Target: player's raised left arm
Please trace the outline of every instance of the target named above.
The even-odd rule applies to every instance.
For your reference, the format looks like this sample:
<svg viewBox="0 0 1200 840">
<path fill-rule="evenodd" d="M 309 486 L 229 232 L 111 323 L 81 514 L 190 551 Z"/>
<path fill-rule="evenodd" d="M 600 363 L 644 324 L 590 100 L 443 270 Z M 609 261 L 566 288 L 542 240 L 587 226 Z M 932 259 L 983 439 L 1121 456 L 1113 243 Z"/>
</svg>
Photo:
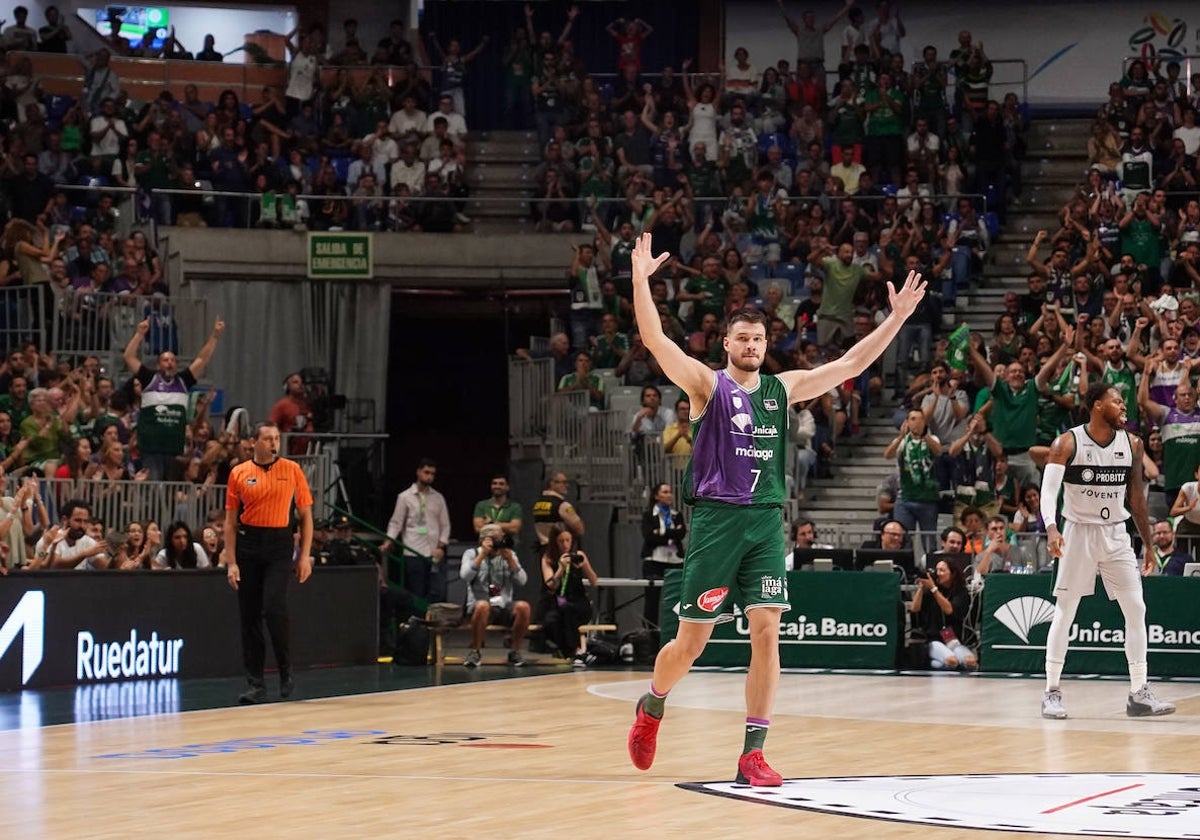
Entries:
<svg viewBox="0 0 1200 840">
<path fill-rule="evenodd" d="M 787 389 L 790 404 L 820 396 L 845 381 L 858 376 L 881 355 L 895 338 L 904 322 L 910 317 L 924 296 L 927 284 L 918 272 L 910 272 L 899 291 L 889 280 L 888 287 L 891 312 L 886 319 L 867 336 L 855 344 L 839 359 L 811 370 L 783 372 L 778 377 Z"/>
<path fill-rule="evenodd" d="M 1154 550 L 1142 469 L 1143 445 L 1139 438 L 1129 434 L 1128 438 L 1131 444 L 1132 466 L 1130 472 L 1130 480 L 1127 496 L 1129 509 L 1142 542 L 1144 555 L 1141 570 L 1144 577 L 1153 573 L 1157 565 L 1154 555 Z"/>
</svg>

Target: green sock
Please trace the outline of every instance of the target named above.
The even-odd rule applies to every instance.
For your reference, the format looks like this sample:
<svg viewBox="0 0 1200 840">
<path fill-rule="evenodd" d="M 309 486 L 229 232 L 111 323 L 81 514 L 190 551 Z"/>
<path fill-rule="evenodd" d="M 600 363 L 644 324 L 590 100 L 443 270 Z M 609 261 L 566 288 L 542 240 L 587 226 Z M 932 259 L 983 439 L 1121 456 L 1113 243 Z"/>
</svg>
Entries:
<svg viewBox="0 0 1200 840">
<path fill-rule="evenodd" d="M 656 718 L 662 718 L 665 712 L 665 696 L 659 697 L 652 691 L 643 695 L 639 701 L 642 709 L 649 715 Z"/>
<path fill-rule="evenodd" d="M 769 721 L 761 719 L 751 718 L 746 719 L 745 737 L 743 751 L 743 755 L 754 750 L 762 750 L 769 727 Z"/>
</svg>

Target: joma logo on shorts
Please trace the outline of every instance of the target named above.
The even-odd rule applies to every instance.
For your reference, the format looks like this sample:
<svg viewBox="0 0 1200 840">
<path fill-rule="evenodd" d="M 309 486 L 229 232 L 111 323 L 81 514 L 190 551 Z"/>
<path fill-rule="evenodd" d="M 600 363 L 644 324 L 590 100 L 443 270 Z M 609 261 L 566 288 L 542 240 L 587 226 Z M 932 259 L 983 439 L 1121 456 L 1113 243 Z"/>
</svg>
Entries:
<svg viewBox="0 0 1200 840">
<path fill-rule="evenodd" d="M 700 595 L 697 599 L 697 606 L 701 609 L 707 612 L 715 612 L 727 596 L 729 591 L 728 587 L 721 587 L 708 590 Z"/>
</svg>

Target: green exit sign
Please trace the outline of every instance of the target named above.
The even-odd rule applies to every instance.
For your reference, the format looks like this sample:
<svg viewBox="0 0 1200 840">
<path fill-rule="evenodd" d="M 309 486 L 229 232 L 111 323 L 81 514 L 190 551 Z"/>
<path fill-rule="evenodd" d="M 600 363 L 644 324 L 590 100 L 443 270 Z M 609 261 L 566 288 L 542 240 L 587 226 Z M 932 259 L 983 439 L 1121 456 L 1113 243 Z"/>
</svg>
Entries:
<svg viewBox="0 0 1200 840">
<path fill-rule="evenodd" d="M 308 277 L 330 279 L 371 279 L 373 275 L 372 233 L 346 233 L 308 232 Z"/>
</svg>

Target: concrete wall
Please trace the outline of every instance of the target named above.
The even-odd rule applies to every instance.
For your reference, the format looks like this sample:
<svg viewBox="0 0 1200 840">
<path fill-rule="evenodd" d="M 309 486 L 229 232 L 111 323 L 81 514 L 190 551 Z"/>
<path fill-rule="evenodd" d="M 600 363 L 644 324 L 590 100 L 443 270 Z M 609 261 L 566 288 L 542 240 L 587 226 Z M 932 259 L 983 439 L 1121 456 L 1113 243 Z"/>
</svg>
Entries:
<svg viewBox="0 0 1200 840">
<path fill-rule="evenodd" d="M 376 281 L 394 285 L 427 288 L 493 288 L 502 284 L 511 288 L 564 288 L 564 277 L 572 257 L 570 243 L 588 241 L 589 237 L 531 234 L 516 236 L 458 234 L 388 233 L 374 237 Z M 162 251 L 169 257 L 178 254 L 179 276 L 171 276 L 172 283 L 193 276 L 229 276 L 247 279 L 305 278 L 306 274 L 306 237 L 304 232 L 273 230 L 264 231 L 199 228 L 168 228 L 161 231 Z"/>
</svg>

